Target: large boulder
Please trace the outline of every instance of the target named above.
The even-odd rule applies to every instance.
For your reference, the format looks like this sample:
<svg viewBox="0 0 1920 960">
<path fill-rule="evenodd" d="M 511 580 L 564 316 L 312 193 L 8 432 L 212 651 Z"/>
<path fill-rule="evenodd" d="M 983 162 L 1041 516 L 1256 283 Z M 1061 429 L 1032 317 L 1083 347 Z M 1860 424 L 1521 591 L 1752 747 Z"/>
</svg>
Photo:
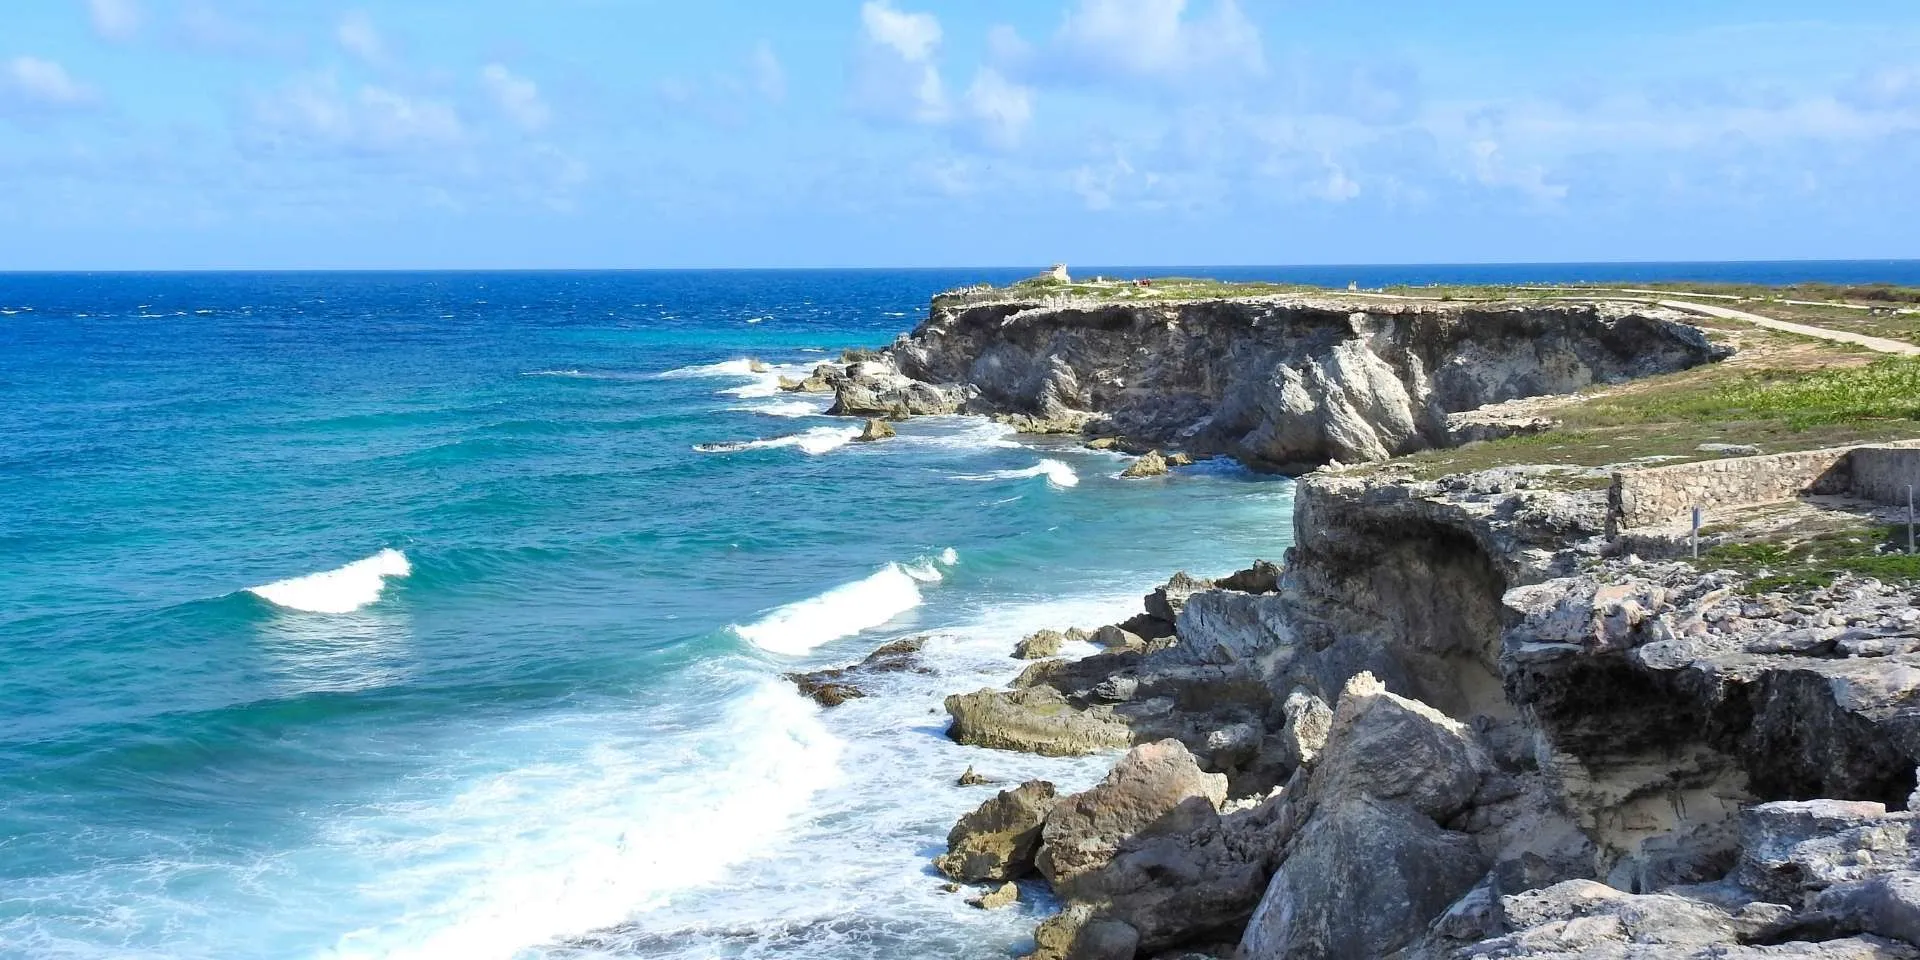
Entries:
<svg viewBox="0 0 1920 960">
<path fill-rule="evenodd" d="M 1043 824 L 1058 800 L 1052 783 L 1036 779 L 997 794 L 960 819 L 948 834 L 948 850 L 933 862 L 940 872 L 960 882 L 1009 881 L 1026 875 L 1034 869 L 1034 857 L 1040 843 Z"/>
<path fill-rule="evenodd" d="M 989 689 L 946 697 L 945 706 L 953 720 L 947 735 L 958 743 L 1051 756 L 1085 755 L 1128 746 L 1133 738 L 1130 727 L 1105 706 L 1076 709 L 1058 690 L 1044 684 L 1009 691 Z"/>
<path fill-rule="evenodd" d="M 1335 960 L 1364 957 L 1384 957 L 1420 938 L 1433 920 L 1476 884 L 1488 866 L 1472 837 L 1442 829 L 1406 804 L 1363 796 L 1320 809 L 1299 832 L 1249 922 L 1239 947 L 1245 960 Z"/>
<path fill-rule="evenodd" d="M 1057 630 L 1043 629 L 1027 636 L 1016 644 L 1012 655 L 1016 658 L 1034 660 L 1058 656 L 1067 638 Z"/>
<path fill-rule="evenodd" d="M 1107 865 L 1124 840 L 1146 833 L 1188 833 L 1215 816 L 1226 795 L 1226 777 L 1202 772 L 1185 746 L 1173 739 L 1132 748 L 1096 787 L 1063 799 L 1048 817 L 1042 833 L 1043 842 L 1035 862 L 1057 891 L 1070 896 L 1076 878 Z"/>
<path fill-rule="evenodd" d="M 1390 694 L 1371 674 L 1361 673 L 1349 680 L 1335 708 L 1325 744 L 1303 787 L 1289 787 L 1286 799 L 1297 826 L 1240 941 L 1244 960 L 1332 960 L 1336 958 L 1385 956 L 1422 938 L 1431 923 L 1478 883 L 1493 863 L 1476 838 L 1441 826 L 1467 811 L 1494 767 L 1470 730 L 1421 703 Z M 1310 714 L 1310 702 L 1295 700 L 1297 713 Z"/>
</svg>

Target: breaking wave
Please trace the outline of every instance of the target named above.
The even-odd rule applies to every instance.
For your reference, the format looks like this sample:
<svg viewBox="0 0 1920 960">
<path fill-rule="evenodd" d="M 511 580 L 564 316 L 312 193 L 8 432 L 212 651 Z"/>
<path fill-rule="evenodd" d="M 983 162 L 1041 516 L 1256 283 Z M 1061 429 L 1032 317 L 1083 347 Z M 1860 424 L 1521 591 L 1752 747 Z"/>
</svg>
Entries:
<svg viewBox="0 0 1920 960">
<path fill-rule="evenodd" d="M 882 625 L 922 603 L 921 586 L 944 580 L 943 568 L 958 563 L 958 554 L 950 548 L 934 559 L 919 559 L 909 563 L 890 563 L 865 579 L 842 585 L 815 596 L 777 608 L 752 624 L 732 626 L 734 633 L 767 652 L 800 656 L 823 644 Z"/>
<path fill-rule="evenodd" d="M 956 475 L 954 479 L 973 481 L 991 481 L 1045 477 L 1048 485 L 1059 490 L 1079 485 L 1079 478 L 1071 466 L 1057 459 L 1047 458 L 1026 469 L 996 471 L 984 474 Z"/>
<path fill-rule="evenodd" d="M 387 579 L 408 577 L 411 573 L 411 565 L 402 551 L 388 548 L 368 557 L 335 569 L 251 587 L 246 591 L 280 607 L 306 612 L 335 614 L 352 612 L 377 601 L 385 588 Z"/>
</svg>

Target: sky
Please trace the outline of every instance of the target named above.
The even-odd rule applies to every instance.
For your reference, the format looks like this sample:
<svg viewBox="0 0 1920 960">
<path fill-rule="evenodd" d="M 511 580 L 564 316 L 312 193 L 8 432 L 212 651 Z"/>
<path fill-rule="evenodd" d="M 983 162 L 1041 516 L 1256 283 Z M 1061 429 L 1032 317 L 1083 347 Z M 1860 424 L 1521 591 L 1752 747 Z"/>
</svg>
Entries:
<svg viewBox="0 0 1920 960">
<path fill-rule="evenodd" d="M 1920 258 L 1920 5 L 1908 0 L 1622 0 L 1583 4 L 1512 0 L 547 0 L 0 0 L 0 269 L 802 267 L 1093 264 L 1244 264 Z"/>
</svg>

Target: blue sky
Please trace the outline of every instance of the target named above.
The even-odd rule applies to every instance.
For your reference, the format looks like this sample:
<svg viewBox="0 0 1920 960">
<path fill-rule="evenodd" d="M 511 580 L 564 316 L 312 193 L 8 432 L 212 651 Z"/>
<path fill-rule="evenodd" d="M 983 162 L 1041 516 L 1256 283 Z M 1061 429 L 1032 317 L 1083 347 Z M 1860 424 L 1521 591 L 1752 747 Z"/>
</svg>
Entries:
<svg viewBox="0 0 1920 960">
<path fill-rule="evenodd" d="M 540 0 L 7 0 L 0 8 L 0 268 L 905 266 L 1071 263 L 1196 264 L 1920 257 L 1920 6 L 1910 0 L 1615 2 L 1236 0 Z"/>
</svg>

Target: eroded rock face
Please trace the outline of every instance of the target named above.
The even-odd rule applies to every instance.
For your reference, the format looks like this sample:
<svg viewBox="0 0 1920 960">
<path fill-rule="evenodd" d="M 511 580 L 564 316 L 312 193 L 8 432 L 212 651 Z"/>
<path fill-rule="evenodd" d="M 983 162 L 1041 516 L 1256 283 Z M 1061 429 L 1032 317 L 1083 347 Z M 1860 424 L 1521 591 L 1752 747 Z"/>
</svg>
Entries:
<svg viewBox="0 0 1920 960">
<path fill-rule="evenodd" d="M 1048 686 L 1035 686 L 1012 691 L 985 689 L 969 694 L 949 696 L 944 704 L 953 721 L 948 735 L 958 743 L 1054 756 L 1084 755 L 1127 746 L 1133 741 L 1131 729 L 1107 708 L 1077 709 L 1057 690 Z"/>
<path fill-rule="evenodd" d="M 910 416 L 949 414 L 957 411 L 964 402 L 967 391 L 958 387 L 943 387 L 917 381 L 899 373 L 888 358 L 876 357 L 850 363 L 836 374 L 829 367 L 824 379 L 835 394 L 834 404 L 825 412 L 829 415 L 901 419 Z"/>
<path fill-rule="evenodd" d="M 933 861 L 938 871 L 961 882 L 1010 881 L 1032 873 L 1044 823 L 1057 802 L 1055 787 L 1047 781 L 1033 780 L 999 793 L 959 820 L 948 836 L 948 850 Z"/>
<path fill-rule="evenodd" d="M 1285 469 L 1327 463 L 1375 460 L 1449 442 L 1448 414 L 1520 397 L 1572 392 L 1589 385 L 1689 367 L 1722 355 L 1697 329 L 1660 309 L 1582 304 L 1369 304 L 1363 309 L 1325 297 L 1158 304 L 935 303 L 929 320 L 889 350 L 903 374 L 928 383 L 966 385 L 968 412 L 1017 414 L 1050 424 L 1094 421 L 1102 433 L 1237 457 L 1245 462 Z"/>
</svg>

